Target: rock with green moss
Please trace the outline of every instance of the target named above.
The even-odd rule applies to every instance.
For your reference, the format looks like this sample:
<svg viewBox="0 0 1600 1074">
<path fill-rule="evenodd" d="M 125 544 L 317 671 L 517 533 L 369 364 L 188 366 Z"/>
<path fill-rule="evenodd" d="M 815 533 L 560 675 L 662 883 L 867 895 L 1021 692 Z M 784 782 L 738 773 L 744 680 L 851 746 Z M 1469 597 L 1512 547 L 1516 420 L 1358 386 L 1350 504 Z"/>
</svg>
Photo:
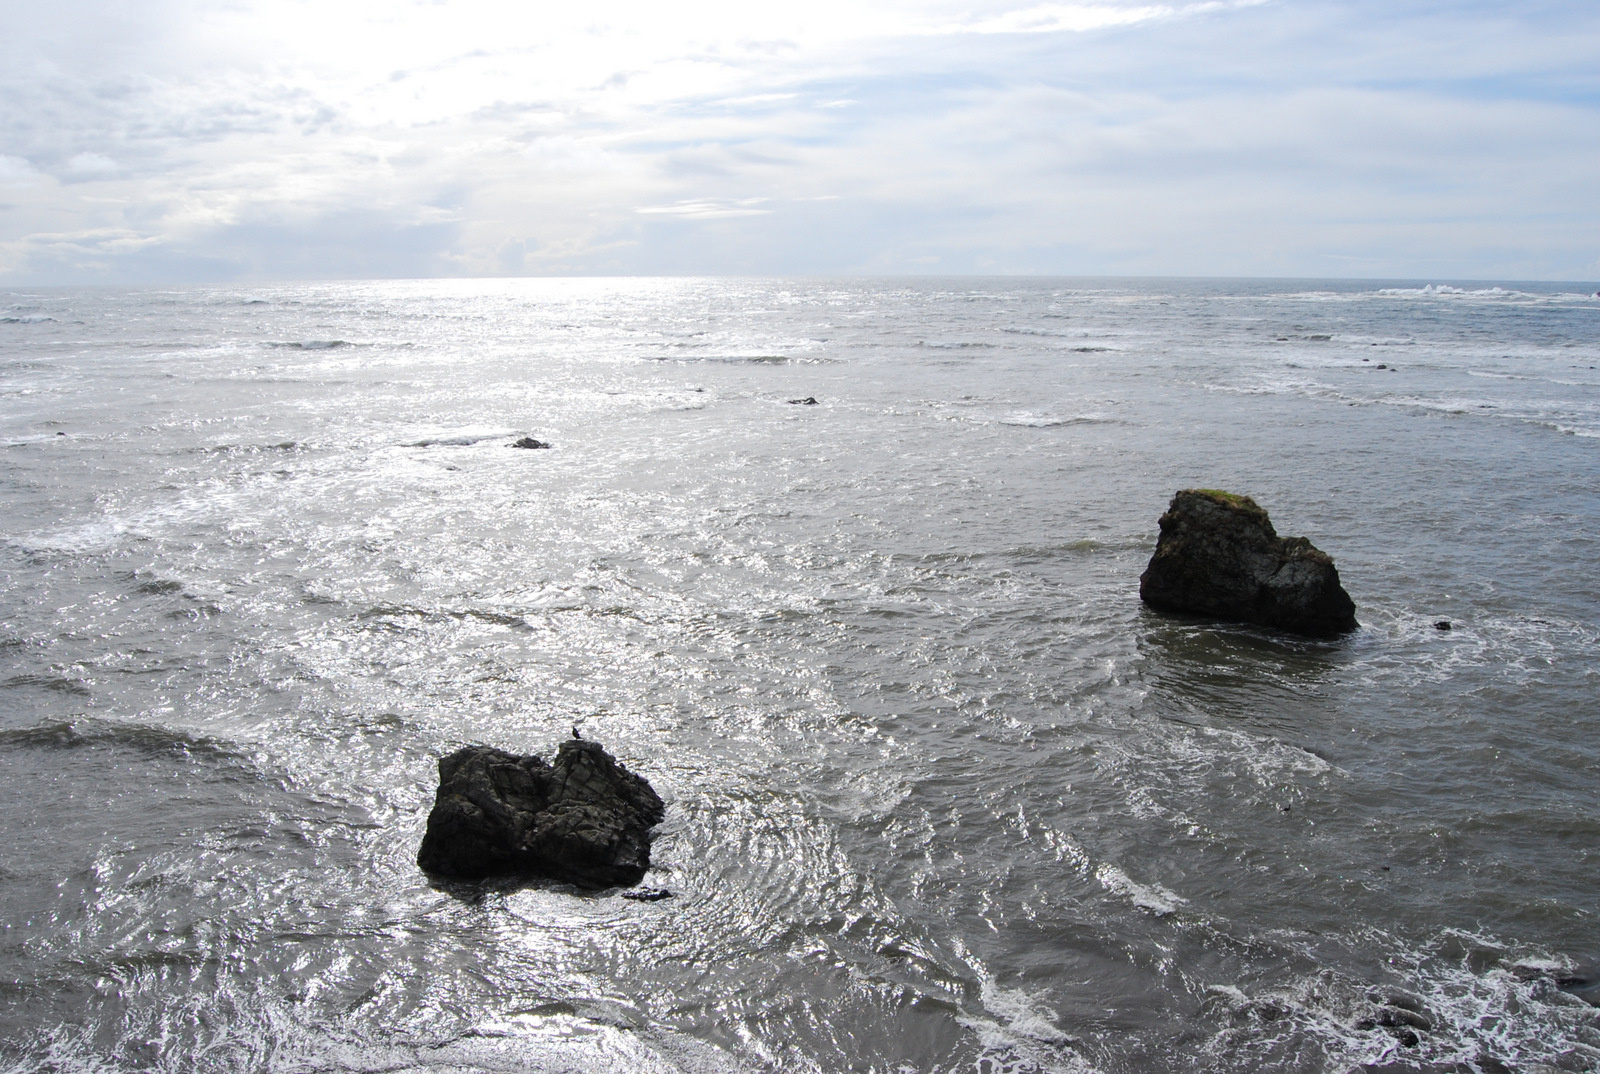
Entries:
<svg viewBox="0 0 1600 1074">
<path fill-rule="evenodd" d="M 1278 538 L 1266 511 L 1248 497 L 1209 488 L 1178 491 L 1160 522 L 1160 535 L 1155 553 L 1140 580 L 1140 598 L 1153 609 L 1242 621 L 1313 636 L 1330 636 L 1357 628 L 1354 603 L 1342 587 L 1333 560 L 1302 537 Z"/>
</svg>

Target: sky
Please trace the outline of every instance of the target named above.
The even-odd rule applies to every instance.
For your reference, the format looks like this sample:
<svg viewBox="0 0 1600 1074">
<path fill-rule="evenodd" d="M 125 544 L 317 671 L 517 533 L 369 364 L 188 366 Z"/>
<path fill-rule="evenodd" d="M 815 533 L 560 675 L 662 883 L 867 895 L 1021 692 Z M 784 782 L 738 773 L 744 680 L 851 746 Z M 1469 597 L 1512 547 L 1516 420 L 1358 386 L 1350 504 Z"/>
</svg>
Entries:
<svg viewBox="0 0 1600 1074">
<path fill-rule="evenodd" d="M 803 4 L 616 0 L 0 0 L 0 282 L 11 284 L 172 283 L 344 278 L 625 274 L 1002 274 L 1594 280 L 1600 277 L 1600 12 L 1594 4 L 1299 0 L 807 0 Z"/>
</svg>

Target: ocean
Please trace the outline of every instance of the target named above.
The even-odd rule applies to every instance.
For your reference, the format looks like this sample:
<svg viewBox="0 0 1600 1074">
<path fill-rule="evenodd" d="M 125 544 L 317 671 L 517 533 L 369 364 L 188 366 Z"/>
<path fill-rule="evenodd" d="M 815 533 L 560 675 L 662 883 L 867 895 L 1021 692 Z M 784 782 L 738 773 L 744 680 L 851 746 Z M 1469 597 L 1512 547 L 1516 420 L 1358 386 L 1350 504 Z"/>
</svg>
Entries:
<svg viewBox="0 0 1600 1074">
<path fill-rule="evenodd" d="M 0 296 L 0 1071 L 549 1072 L 890 1072 L 1600 1071 L 1600 304 L 1594 286 L 1337 280 L 671 279 L 401 281 L 161 289 L 8 289 Z M 668 803 L 647 882 L 673 897 L 649 903 L 549 884 L 437 888 L 414 865 L 442 754 L 468 742 L 548 755 L 576 726 L 650 781 Z M 1172 493 L 1195 486 L 1245 493 L 1334 558 L 1362 626 L 1322 641 L 1146 610 L 1137 587 Z"/>
</svg>

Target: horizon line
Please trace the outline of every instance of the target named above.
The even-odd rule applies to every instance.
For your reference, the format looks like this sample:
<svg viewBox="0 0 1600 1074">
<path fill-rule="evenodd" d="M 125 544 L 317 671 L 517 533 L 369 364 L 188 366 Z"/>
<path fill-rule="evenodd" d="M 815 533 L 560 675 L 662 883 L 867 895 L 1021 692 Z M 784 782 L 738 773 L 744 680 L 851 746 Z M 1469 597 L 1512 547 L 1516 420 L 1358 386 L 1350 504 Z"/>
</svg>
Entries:
<svg viewBox="0 0 1600 1074">
<path fill-rule="evenodd" d="M 557 280 L 881 280 L 928 281 L 942 280 L 1027 281 L 1055 280 L 1225 282 L 1252 283 L 1281 282 L 1382 283 L 1455 286 L 1460 285 L 1577 285 L 1584 289 L 1600 288 L 1600 277 L 1588 279 L 1547 279 L 1506 277 L 1435 276 L 1225 275 L 1204 275 L 1177 273 L 856 273 L 852 272 L 758 273 L 724 272 L 676 273 L 579 273 L 511 275 L 266 277 L 231 280 L 174 279 L 138 282 L 52 282 L 0 281 L 0 289 L 124 289 L 273 287 L 349 283 L 454 282 L 495 282 Z"/>
</svg>

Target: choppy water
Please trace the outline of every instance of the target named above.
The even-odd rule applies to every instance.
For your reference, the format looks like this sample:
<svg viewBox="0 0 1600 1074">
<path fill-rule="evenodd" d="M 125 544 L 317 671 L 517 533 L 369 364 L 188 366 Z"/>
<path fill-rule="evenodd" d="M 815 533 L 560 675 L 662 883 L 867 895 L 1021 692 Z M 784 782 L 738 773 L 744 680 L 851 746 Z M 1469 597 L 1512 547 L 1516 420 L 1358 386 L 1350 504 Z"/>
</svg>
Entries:
<svg viewBox="0 0 1600 1074">
<path fill-rule="evenodd" d="M 1296 282 L 624 280 L 327 284 L 249 289 L 9 292 L 0 300 L 0 1069 L 22 1071 L 1255 1071 L 1600 1069 L 1600 808 L 1600 302 L 1574 288 L 1473 289 Z M 653 905 L 547 886 L 458 898 L 430 887 L 412 864 L 442 752 L 468 741 L 547 751 L 578 721 L 668 799 L 650 879 L 676 896 Z M 1159 616 L 1140 607 L 1136 586 L 1171 492 L 1194 484 L 1246 492 L 1335 557 L 1364 628 L 1333 643 Z M 549 452 L 509 448 L 522 434 L 554 442 Z"/>
</svg>

